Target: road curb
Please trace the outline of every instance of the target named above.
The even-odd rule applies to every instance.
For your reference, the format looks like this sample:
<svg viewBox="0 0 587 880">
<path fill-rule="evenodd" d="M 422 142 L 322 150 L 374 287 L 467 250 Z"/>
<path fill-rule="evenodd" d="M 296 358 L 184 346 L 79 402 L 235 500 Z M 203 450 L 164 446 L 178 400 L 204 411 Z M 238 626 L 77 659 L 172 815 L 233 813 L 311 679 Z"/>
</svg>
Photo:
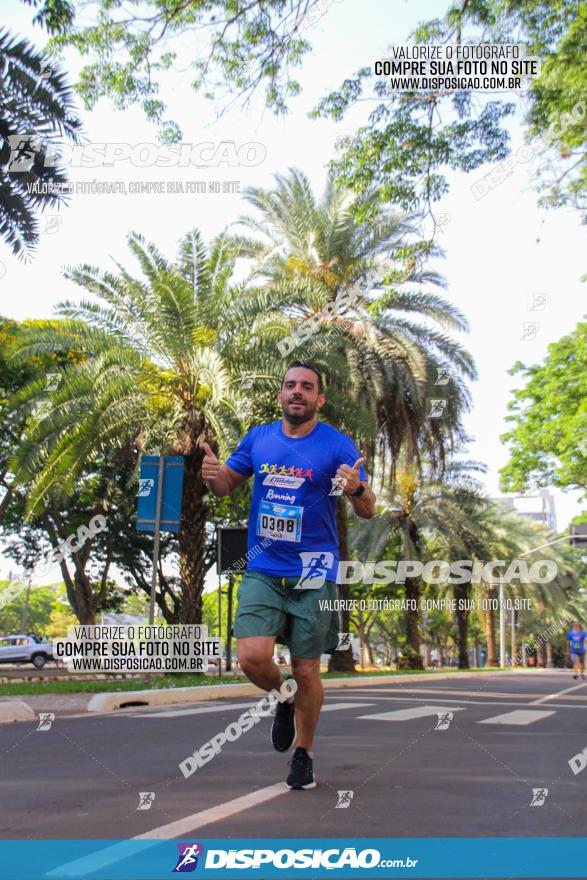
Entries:
<svg viewBox="0 0 587 880">
<path fill-rule="evenodd" d="M 34 720 L 36 717 L 34 711 L 26 703 L 19 701 L 11 701 L 9 702 L 0 702 L 0 724 L 13 722 Z"/>
<path fill-rule="evenodd" d="M 266 693 L 251 682 L 241 684 L 215 685 L 117 692 L 105 692 L 94 695 L 87 704 L 87 712 L 105 713 L 128 707 L 168 705 L 178 703 L 207 701 L 235 697 L 257 696 Z M 384 684 L 438 680 L 461 680 L 467 678 L 484 678 L 501 675 L 503 672 L 473 672 L 469 673 L 449 673 L 409 674 L 382 676 L 353 677 L 323 680 L 324 689 L 374 686 Z M 533 669 L 517 671 L 536 672 Z"/>
</svg>

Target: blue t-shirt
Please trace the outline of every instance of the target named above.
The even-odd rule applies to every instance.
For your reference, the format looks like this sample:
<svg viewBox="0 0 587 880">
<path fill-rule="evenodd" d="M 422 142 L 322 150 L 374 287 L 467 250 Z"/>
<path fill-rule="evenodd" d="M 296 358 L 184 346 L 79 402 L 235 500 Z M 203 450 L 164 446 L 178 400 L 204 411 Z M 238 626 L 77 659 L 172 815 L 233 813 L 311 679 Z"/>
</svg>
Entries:
<svg viewBox="0 0 587 880">
<path fill-rule="evenodd" d="M 584 639 L 587 638 L 587 634 L 581 630 L 577 631 L 572 630 L 568 633 L 567 638 L 571 643 L 571 653 L 578 653 L 582 654 L 585 653 L 584 644 Z"/>
<path fill-rule="evenodd" d="M 248 570 L 261 572 L 273 577 L 314 576 L 324 575 L 334 581 L 339 557 L 336 512 L 337 498 L 343 492 L 334 479 L 339 465 L 346 464 L 352 467 L 360 456 L 353 440 L 320 420 L 311 432 L 303 437 L 289 437 L 284 434 L 281 420 L 270 424 L 252 428 L 241 441 L 237 449 L 226 461 L 227 466 L 241 475 L 255 475 L 248 531 Z M 366 474 L 361 464 L 360 479 L 367 480 Z"/>
</svg>

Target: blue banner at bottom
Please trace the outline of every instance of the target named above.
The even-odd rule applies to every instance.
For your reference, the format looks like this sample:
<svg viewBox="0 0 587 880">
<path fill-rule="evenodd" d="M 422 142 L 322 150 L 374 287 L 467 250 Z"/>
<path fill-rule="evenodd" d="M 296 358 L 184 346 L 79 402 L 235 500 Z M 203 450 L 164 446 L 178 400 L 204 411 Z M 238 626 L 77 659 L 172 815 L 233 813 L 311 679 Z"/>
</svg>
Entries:
<svg viewBox="0 0 587 880">
<path fill-rule="evenodd" d="M 136 839 L 128 840 L 0 840 L 0 877 L 4 880 L 162 880 L 184 874 L 203 878 L 265 880 L 315 880 L 322 877 L 373 880 L 380 878 L 578 878 L 587 877 L 587 837 L 517 838 L 383 838 L 324 839 L 320 838 L 248 839 L 208 839 L 199 837 L 177 840 Z"/>
</svg>

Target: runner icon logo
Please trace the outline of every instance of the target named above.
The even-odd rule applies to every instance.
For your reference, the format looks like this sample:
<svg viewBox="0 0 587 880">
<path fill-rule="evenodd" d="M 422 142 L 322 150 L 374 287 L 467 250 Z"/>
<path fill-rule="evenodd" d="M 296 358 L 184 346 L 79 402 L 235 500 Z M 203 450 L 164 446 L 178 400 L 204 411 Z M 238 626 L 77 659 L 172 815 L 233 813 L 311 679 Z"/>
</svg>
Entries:
<svg viewBox="0 0 587 880">
<path fill-rule="evenodd" d="M 343 650 L 349 650 L 351 647 L 351 634 L 347 633 L 339 632 L 339 639 L 336 650 L 338 651 Z"/>
<path fill-rule="evenodd" d="M 348 808 L 352 799 L 354 796 L 354 791 L 350 790 L 351 791 L 338 791 L 338 801 L 335 808 Z"/>
<path fill-rule="evenodd" d="M 139 792 L 139 804 L 136 811 L 150 810 L 151 807 L 156 797 L 155 792 Z"/>
<path fill-rule="evenodd" d="M 438 721 L 435 730 L 447 730 L 454 716 L 454 712 L 446 712 L 444 713 L 437 713 L 438 717 Z"/>
<path fill-rule="evenodd" d="M 332 486 L 329 496 L 341 496 L 347 481 L 346 478 L 336 476 L 331 478 Z"/>
<path fill-rule="evenodd" d="M 326 576 L 334 561 L 334 554 L 329 552 L 303 551 L 299 553 L 303 568 L 302 573 L 297 583 L 293 589 L 317 589 L 323 586 Z"/>
<path fill-rule="evenodd" d="M 544 804 L 545 800 L 548 795 L 548 788 L 533 788 L 532 791 L 533 794 L 532 799 L 530 806 L 540 806 Z"/>
<path fill-rule="evenodd" d="M 198 857 L 203 856 L 203 846 L 198 843 L 181 843 L 176 845 L 179 853 L 177 863 L 173 870 L 174 873 L 193 872 L 198 864 Z"/>
<path fill-rule="evenodd" d="M 36 731 L 43 731 L 50 730 L 53 722 L 55 719 L 55 713 L 39 713 L 39 723 Z"/>
</svg>

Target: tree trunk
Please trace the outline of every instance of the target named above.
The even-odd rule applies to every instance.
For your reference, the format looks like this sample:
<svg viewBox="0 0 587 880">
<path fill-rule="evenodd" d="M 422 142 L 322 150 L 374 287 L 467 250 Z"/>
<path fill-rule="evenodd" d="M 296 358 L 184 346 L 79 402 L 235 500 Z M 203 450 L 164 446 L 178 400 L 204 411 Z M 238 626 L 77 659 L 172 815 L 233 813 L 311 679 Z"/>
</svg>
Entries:
<svg viewBox="0 0 587 880">
<path fill-rule="evenodd" d="M 96 625 L 96 614 L 95 597 L 90 579 L 86 573 L 76 568 L 74 575 L 73 588 L 76 599 L 76 606 L 73 608 L 81 625 Z"/>
<path fill-rule="evenodd" d="M 424 660 L 423 660 L 425 669 L 431 667 L 431 646 L 429 642 L 425 642 L 423 647 L 424 649 Z"/>
<path fill-rule="evenodd" d="M 495 585 L 488 585 L 486 591 L 486 598 L 490 600 L 488 608 L 486 612 L 485 621 L 487 648 L 486 666 L 497 666 L 496 638 L 495 635 L 495 615 L 491 603 L 494 597 L 495 591 Z"/>
<path fill-rule="evenodd" d="M 358 624 L 356 626 L 356 632 L 360 642 L 360 657 L 361 661 L 360 665 L 364 667 L 373 665 L 373 656 L 366 632 L 365 627 Z"/>
<path fill-rule="evenodd" d="M 202 615 L 202 596 L 205 573 L 204 557 L 206 541 L 205 529 L 207 512 L 207 507 L 204 501 L 205 485 L 201 475 L 201 468 L 204 452 L 199 446 L 194 446 L 193 451 L 184 456 L 184 473 L 181 521 L 179 535 L 180 575 L 182 595 L 178 623 L 193 624 L 201 623 Z"/>
<path fill-rule="evenodd" d="M 62 555 L 59 565 L 64 579 L 68 600 L 73 611 L 81 625 L 95 625 L 97 606 L 92 583 L 85 570 L 89 560 L 92 544 L 92 540 L 87 540 L 79 550 L 72 552 L 71 559 L 74 570 L 73 580 L 68 567 L 68 560 L 66 556 Z M 63 542 L 68 535 L 60 513 L 54 500 L 51 504 L 51 516 L 48 511 L 43 514 L 42 521 L 46 528 L 52 545 L 56 552 L 59 548 L 59 537 Z"/>
<path fill-rule="evenodd" d="M 362 646 L 364 650 L 365 656 L 365 661 L 363 665 L 373 666 L 374 665 L 372 649 L 368 638 L 364 636 L 362 642 Z"/>
<path fill-rule="evenodd" d="M 458 667 L 462 669 L 467 669 L 470 667 L 467 649 L 468 633 L 468 612 L 466 608 L 459 608 L 460 600 L 467 600 L 467 585 L 461 585 L 454 588 L 454 595 L 457 607 L 456 611 L 458 634 Z"/>
<path fill-rule="evenodd" d="M 554 668 L 554 654 L 552 645 L 549 640 L 546 644 L 546 650 L 547 662 L 546 664 L 547 668 Z"/>
<path fill-rule="evenodd" d="M 348 541 L 348 515 L 345 496 L 341 496 L 338 501 L 336 518 L 337 524 L 340 560 L 349 560 Z M 332 652 L 328 667 L 328 671 L 356 672 L 355 665 L 351 648 L 340 651 L 336 650 Z M 346 601 L 340 614 L 341 632 L 348 633 L 350 629 L 350 610 Z M 338 584 L 340 599 L 348 600 L 350 596 L 350 584 Z"/>
<path fill-rule="evenodd" d="M 419 618 L 419 612 L 418 608 L 420 595 L 419 582 L 418 578 L 407 578 L 405 585 L 405 595 L 407 600 L 415 600 L 415 609 L 408 607 L 406 614 L 406 634 L 407 638 L 406 661 L 407 668 L 418 669 L 423 669 L 423 659 L 420 653 Z"/>
<path fill-rule="evenodd" d="M 545 644 L 540 638 L 536 644 L 537 662 L 537 667 L 542 668 L 546 667 L 546 661 Z"/>
<path fill-rule="evenodd" d="M 406 578 L 405 587 L 405 595 L 408 602 L 408 609 L 406 613 L 406 634 L 407 638 L 406 661 L 407 668 L 418 669 L 424 669 L 422 656 L 420 652 L 419 615 L 420 584 L 418 578 Z M 420 559 L 420 536 L 415 522 L 409 520 L 408 525 L 409 537 L 416 553 L 415 558 Z"/>
</svg>

